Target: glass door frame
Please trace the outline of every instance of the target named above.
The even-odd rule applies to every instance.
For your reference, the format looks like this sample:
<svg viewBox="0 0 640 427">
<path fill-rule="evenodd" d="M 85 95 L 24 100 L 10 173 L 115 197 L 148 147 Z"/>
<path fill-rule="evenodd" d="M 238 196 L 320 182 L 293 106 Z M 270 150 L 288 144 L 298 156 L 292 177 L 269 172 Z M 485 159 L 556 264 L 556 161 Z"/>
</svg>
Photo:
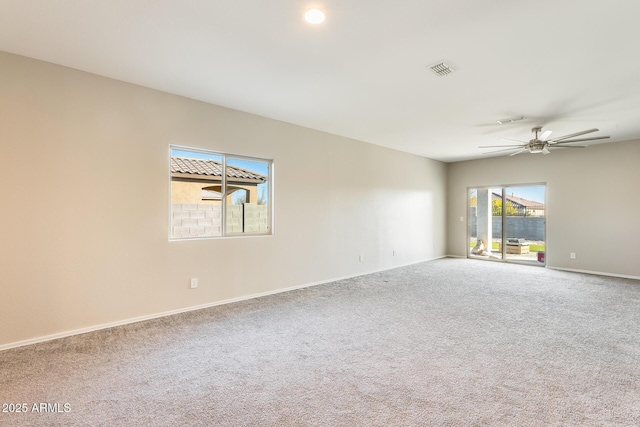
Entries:
<svg viewBox="0 0 640 427">
<path fill-rule="evenodd" d="M 547 242 L 547 229 L 546 225 L 548 212 L 547 193 L 547 187 L 546 183 L 527 183 L 525 184 L 511 184 L 467 187 L 466 195 L 467 217 L 467 227 L 465 247 L 466 247 L 466 258 L 487 260 L 491 261 L 506 262 L 527 265 L 546 267 Z M 544 187 L 544 218 L 543 222 L 544 226 L 543 234 L 544 242 L 544 253 L 542 261 L 533 262 L 520 260 L 507 257 L 507 246 L 506 242 L 507 224 L 507 203 L 504 203 L 507 193 L 507 188 L 517 188 L 519 187 Z M 496 190 L 501 189 L 502 205 L 501 217 L 500 250 L 500 258 L 480 256 L 472 254 L 470 249 L 471 233 L 471 190 Z M 477 223 L 476 221 L 476 238 L 478 238 Z M 486 245 L 493 244 L 488 241 Z M 492 199 L 488 202 L 492 205 Z"/>
</svg>

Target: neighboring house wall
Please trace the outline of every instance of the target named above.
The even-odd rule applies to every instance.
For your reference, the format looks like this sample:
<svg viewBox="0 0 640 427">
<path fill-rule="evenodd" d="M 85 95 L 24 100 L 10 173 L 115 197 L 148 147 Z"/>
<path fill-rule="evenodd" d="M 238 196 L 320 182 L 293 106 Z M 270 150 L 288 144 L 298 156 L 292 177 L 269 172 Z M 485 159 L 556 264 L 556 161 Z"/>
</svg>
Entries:
<svg viewBox="0 0 640 427">
<path fill-rule="evenodd" d="M 178 180 L 173 179 L 171 182 L 171 199 L 172 203 L 204 203 L 219 204 L 221 200 L 202 200 L 202 189 L 210 189 L 220 193 L 220 185 L 215 183 L 209 182 Z M 248 196 L 247 201 L 251 203 L 257 203 L 258 198 L 257 185 L 240 185 L 235 184 L 227 186 L 229 190 L 246 192 Z M 231 193 L 227 194 L 227 203 L 232 204 Z"/>
<path fill-rule="evenodd" d="M 222 207 L 221 200 L 203 200 L 202 193 L 203 189 L 210 189 L 219 193 L 221 189 L 219 184 L 211 181 L 202 181 L 179 179 L 171 179 L 171 199 L 172 204 L 171 215 L 171 238 L 217 237 L 222 235 L 221 217 Z M 226 200 L 227 221 L 226 228 L 226 233 L 264 233 L 269 231 L 268 206 L 257 204 L 257 185 L 249 185 L 227 184 L 228 194 Z M 238 190 L 244 193 L 248 202 L 243 204 L 232 204 L 232 194 Z"/>
<path fill-rule="evenodd" d="M 202 200 L 202 189 L 209 186 L 212 184 L 203 184 L 196 182 L 190 182 L 171 180 L 171 203 L 191 203 L 220 204 L 220 200 Z"/>
</svg>

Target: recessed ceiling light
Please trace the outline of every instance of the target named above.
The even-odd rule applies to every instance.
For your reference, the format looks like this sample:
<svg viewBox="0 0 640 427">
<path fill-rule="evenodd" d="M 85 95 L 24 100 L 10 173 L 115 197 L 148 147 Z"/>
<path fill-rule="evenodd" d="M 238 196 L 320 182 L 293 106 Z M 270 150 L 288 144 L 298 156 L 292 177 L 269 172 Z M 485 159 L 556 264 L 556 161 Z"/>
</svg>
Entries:
<svg viewBox="0 0 640 427">
<path fill-rule="evenodd" d="M 307 22 L 313 24 L 318 24 L 322 23 L 325 19 L 325 14 L 321 11 L 317 9 L 310 9 L 305 13 L 304 17 Z"/>
</svg>

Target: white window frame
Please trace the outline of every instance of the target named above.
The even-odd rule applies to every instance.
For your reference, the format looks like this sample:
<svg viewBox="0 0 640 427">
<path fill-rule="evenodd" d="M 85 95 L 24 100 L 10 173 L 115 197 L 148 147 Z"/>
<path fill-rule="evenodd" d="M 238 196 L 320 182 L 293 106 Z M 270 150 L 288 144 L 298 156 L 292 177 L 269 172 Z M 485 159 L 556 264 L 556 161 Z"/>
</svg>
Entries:
<svg viewBox="0 0 640 427">
<path fill-rule="evenodd" d="M 272 236 L 274 233 L 274 160 L 235 154 L 193 147 L 169 144 L 168 169 L 168 231 L 169 241 L 176 241 L 218 239 L 239 238 Z M 221 188 L 221 230 L 220 235 L 204 236 L 175 237 L 173 233 L 173 213 L 171 159 L 173 150 L 191 152 L 220 157 L 222 165 Z M 227 230 L 227 199 L 226 195 L 227 185 L 227 158 L 235 160 L 245 160 L 245 161 L 266 163 L 268 167 L 267 185 L 268 197 L 267 210 L 268 214 L 267 225 L 268 230 L 264 232 L 253 232 L 229 233 Z"/>
</svg>

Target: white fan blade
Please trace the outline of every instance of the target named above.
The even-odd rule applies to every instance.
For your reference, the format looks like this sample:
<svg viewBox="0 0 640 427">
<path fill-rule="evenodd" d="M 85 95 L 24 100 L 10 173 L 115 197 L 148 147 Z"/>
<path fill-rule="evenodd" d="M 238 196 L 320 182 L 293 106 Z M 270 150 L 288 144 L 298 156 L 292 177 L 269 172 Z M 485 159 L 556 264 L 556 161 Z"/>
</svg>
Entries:
<svg viewBox="0 0 640 427">
<path fill-rule="evenodd" d="M 520 144 L 516 144 L 512 145 L 500 145 L 484 146 L 480 146 L 477 148 L 496 148 L 513 147 L 521 147 L 524 145 Z"/>
<path fill-rule="evenodd" d="M 523 144 L 527 144 L 528 142 L 529 141 L 524 141 L 513 139 L 507 138 L 503 138 L 500 140 L 508 141 L 519 142 Z"/>
<path fill-rule="evenodd" d="M 583 148 L 587 148 L 587 146 L 571 146 L 559 145 L 556 145 L 548 147 L 551 148 Z"/>
<path fill-rule="evenodd" d="M 512 154 L 510 154 L 510 156 L 514 156 L 523 152 L 528 151 L 527 149 L 522 149 Z"/>
<path fill-rule="evenodd" d="M 542 141 L 547 141 L 547 140 L 552 133 L 552 131 L 548 130 L 544 132 L 543 132 L 539 139 Z"/>
<path fill-rule="evenodd" d="M 482 153 L 483 155 L 488 154 L 498 153 L 500 152 L 509 151 L 518 150 L 522 148 L 508 148 L 500 150 L 496 150 L 488 152 Z"/>
<path fill-rule="evenodd" d="M 545 155 L 550 154 L 550 151 L 545 147 L 544 149 L 543 147 L 542 154 Z"/>
<path fill-rule="evenodd" d="M 595 128 L 571 134 L 549 140 L 550 143 L 555 143 L 559 141 L 568 139 L 573 137 L 582 135 L 594 132 L 599 131 L 599 129 Z"/>
<path fill-rule="evenodd" d="M 601 137 L 583 138 L 572 140 L 567 140 L 556 143 L 559 144 L 564 144 L 576 142 L 591 141 L 595 140 L 606 139 L 610 138 L 610 136 L 603 136 Z"/>
</svg>

